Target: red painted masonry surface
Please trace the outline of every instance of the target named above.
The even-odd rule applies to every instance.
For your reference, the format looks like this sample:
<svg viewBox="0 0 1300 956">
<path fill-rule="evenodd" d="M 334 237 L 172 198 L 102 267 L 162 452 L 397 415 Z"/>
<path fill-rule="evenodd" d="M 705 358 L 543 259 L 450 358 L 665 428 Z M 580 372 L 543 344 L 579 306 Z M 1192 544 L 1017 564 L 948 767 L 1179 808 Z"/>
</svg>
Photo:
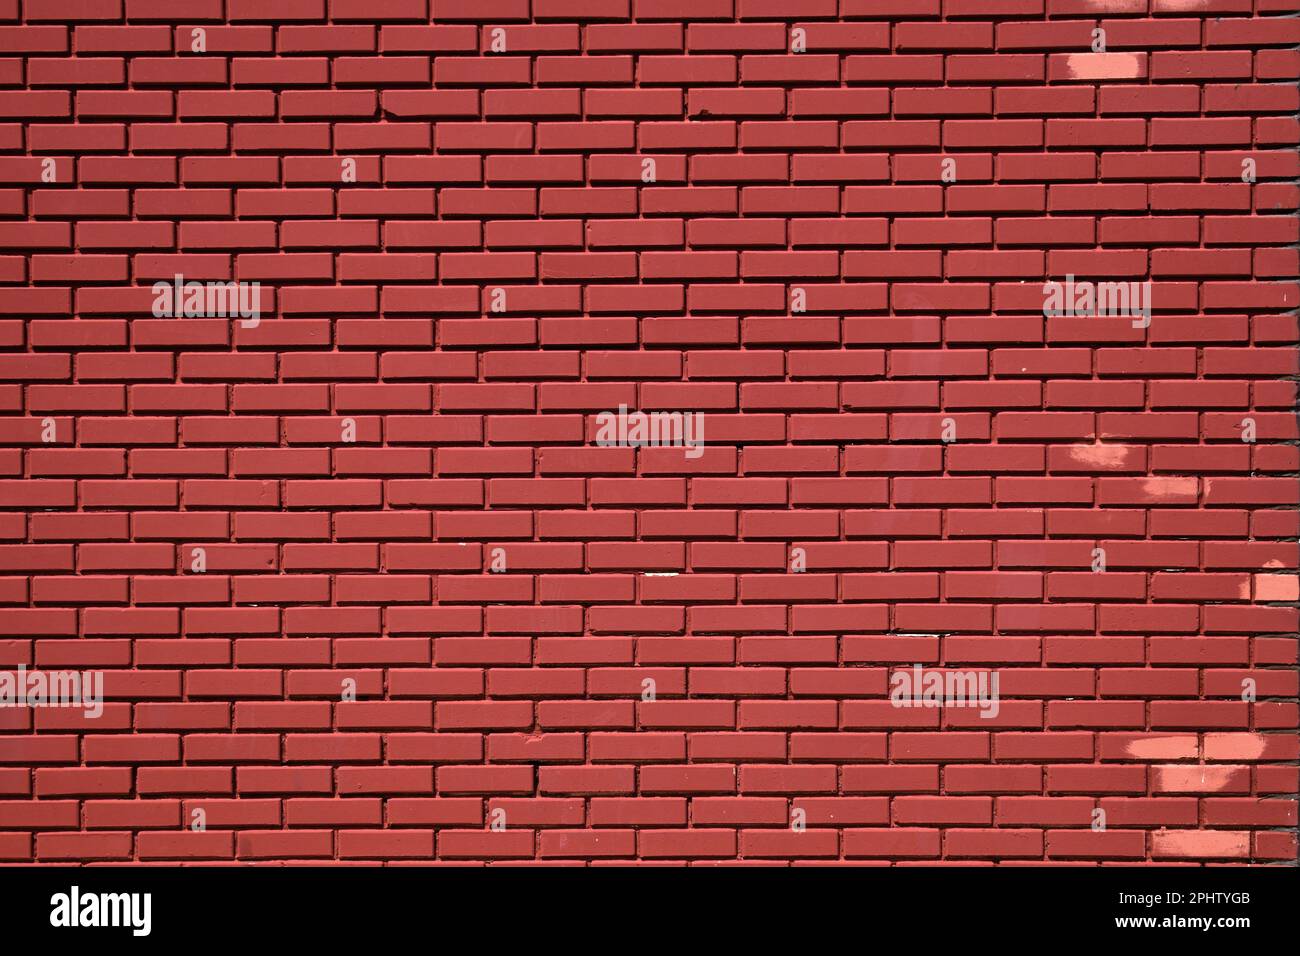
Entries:
<svg viewBox="0 0 1300 956">
<path fill-rule="evenodd" d="M 0 708 L 0 861 L 440 862 L 1295 863 L 1297 771 L 1297 75 L 1295 0 L 171 0 L 0 0 L 0 670 L 103 671 L 105 709 Z M 260 282 L 261 320 L 155 317 L 153 284 L 185 280 Z M 916 666 L 1000 680 L 998 712 L 891 704 L 891 678 Z M 703 414 L 704 448 L 598 445 L 598 415 L 627 410 Z M 1045 284 L 1150 282 L 1150 325 L 1130 314 L 1044 316 Z"/>
</svg>

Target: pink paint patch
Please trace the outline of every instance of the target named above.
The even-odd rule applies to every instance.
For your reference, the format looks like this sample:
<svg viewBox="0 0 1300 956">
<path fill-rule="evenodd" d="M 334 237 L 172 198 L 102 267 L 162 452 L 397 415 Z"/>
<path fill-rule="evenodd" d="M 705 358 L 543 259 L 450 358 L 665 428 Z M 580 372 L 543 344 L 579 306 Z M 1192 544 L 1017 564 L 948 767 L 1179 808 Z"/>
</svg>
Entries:
<svg viewBox="0 0 1300 956">
<path fill-rule="evenodd" d="M 1154 857 L 1244 858 L 1249 856 L 1250 836 L 1249 831 L 1169 830 L 1158 830 L 1152 833 L 1152 851 Z"/>
<path fill-rule="evenodd" d="M 1198 478 L 1148 478 L 1142 480 L 1141 486 L 1144 493 L 1148 498 L 1166 500 L 1180 498 L 1187 503 L 1195 503 L 1198 489 Z"/>
<path fill-rule="evenodd" d="M 1131 741 L 1125 746 L 1126 753 L 1133 758 L 1141 760 L 1176 760 L 1196 757 L 1198 753 L 1198 741 L 1195 735 L 1170 735 L 1172 736 L 1153 737 Z"/>
<path fill-rule="evenodd" d="M 1093 444 L 1077 444 L 1069 446 L 1068 453 L 1071 459 L 1078 464 L 1097 469 L 1121 468 L 1129 456 L 1130 446 L 1110 445 L 1099 443 Z"/>
<path fill-rule="evenodd" d="M 1267 742 L 1261 735 L 1249 733 L 1219 733 L 1206 735 L 1205 744 L 1205 759 L 1214 760 L 1255 761 L 1263 755 Z"/>
<path fill-rule="evenodd" d="M 1255 601 L 1271 601 L 1292 602 L 1300 600 L 1300 577 L 1293 575 L 1258 574 L 1254 575 L 1255 590 Z"/>
<path fill-rule="evenodd" d="M 1074 80 L 1130 79 L 1144 77 L 1146 72 L 1146 60 L 1144 54 L 1134 53 L 1080 53 L 1067 55 L 1064 66 L 1066 73 Z"/>
<path fill-rule="evenodd" d="M 1198 764 L 1194 765 L 1170 765 L 1154 767 L 1153 791 L 1168 793 L 1186 793 L 1249 792 L 1249 767 L 1228 765 L 1214 766 Z"/>
<path fill-rule="evenodd" d="M 1152 13 L 1201 11 L 1209 8 L 1212 0 L 1153 0 Z"/>
</svg>

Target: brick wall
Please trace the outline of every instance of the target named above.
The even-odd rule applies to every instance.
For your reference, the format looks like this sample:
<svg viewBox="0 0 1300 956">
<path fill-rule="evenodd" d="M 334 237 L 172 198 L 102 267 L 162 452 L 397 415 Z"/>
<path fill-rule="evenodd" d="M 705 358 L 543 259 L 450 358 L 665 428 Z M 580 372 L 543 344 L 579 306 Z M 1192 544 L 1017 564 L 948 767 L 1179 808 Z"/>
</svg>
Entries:
<svg viewBox="0 0 1300 956">
<path fill-rule="evenodd" d="M 1294 863 L 1297 777 L 1296 122 L 1300 27 L 1288 0 L 431 0 L 0 0 L 0 670 L 103 676 L 103 708 L 0 708 L 0 861 L 1161 861 Z M 165 301 L 174 282 L 236 283 L 259 296 L 256 314 L 191 316 Z M 619 410 L 697 424 L 702 443 L 611 441 L 600 430 Z M 981 704 L 895 699 L 918 669 L 996 688 Z M 1105 289 L 1106 310 L 1075 296 Z"/>
</svg>

